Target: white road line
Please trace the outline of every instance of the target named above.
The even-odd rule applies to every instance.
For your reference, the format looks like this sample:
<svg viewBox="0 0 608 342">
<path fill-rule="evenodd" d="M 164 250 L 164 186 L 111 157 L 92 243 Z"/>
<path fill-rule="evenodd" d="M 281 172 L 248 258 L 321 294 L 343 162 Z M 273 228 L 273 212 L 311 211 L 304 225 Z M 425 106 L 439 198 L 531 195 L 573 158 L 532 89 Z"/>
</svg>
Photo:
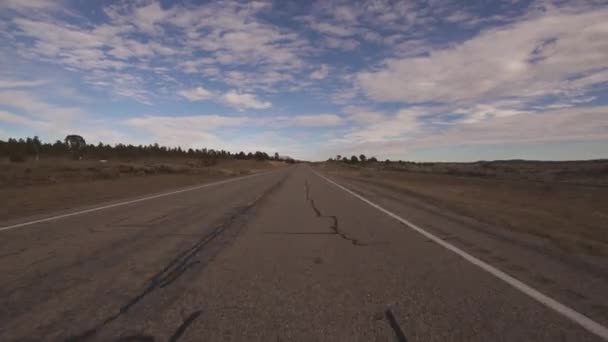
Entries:
<svg viewBox="0 0 608 342">
<path fill-rule="evenodd" d="M 35 224 L 52 221 L 64 218 L 83 214 L 106 209 L 125 205 L 144 201 L 157 198 L 200 189 L 213 186 L 237 181 L 249 178 L 271 173 L 276 171 L 270 171 L 272 172 L 267 172 L 229 179 L 221 181 L 210 183 L 174 191 L 168 192 L 146 197 L 112 204 L 69 213 L 45 218 L 21 223 L 8 226 L 0 227 L 0 231 L 3 231 L 18 228 Z"/>
<path fill-rule="evenodd" d="M 559 302 L 545 295 L 537 290 L 502 271 L 460 249 L 432 234 L 411 222 L 374 203 L 360 195 L 316 172 L 312 170 L 316 175 L 373 207 L 404 224 L 410 228 L 443 247 L 449 250 L 508 284 L 518 290 L 567 318 L 592 333 L 608 341 L 608 328 L 596 322 L 590 318 Z"/>
</svg>

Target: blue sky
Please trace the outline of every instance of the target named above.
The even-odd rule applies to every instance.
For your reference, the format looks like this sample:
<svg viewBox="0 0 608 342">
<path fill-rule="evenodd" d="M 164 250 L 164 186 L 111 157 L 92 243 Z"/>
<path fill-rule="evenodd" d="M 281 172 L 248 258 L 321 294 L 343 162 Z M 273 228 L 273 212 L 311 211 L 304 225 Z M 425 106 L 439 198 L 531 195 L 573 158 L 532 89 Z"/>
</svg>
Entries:
<svg viewBox="0 0 608 342">
<path fill-rule="evenodd" d="M 362 153 L 384 159 L 459 161 L 520 158 L 535 159 L 583 159 L 608 157 L 608 1 L 388 1 L 382 0 L 352 1 L 234 2 L 172 1 L 0 0 L 0 138 L 38 135 L 45 140 L 56 140 L 72 133 L 82 134 L 89 143 L 105 142 L 217 148 L 235 151 L 263 151 L 312 160 Z"/>
</svg>

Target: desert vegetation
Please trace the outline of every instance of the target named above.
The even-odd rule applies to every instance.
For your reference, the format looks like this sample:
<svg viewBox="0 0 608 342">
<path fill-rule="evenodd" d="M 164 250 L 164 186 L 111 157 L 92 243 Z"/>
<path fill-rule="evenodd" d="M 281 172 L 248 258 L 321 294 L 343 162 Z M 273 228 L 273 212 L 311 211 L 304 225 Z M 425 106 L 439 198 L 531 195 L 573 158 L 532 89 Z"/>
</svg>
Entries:
<svg viewBox="0 0 608 342">
<path fill-rule="evenodd" d="M 251 153 L 233 153 L 223 150 L 203 149 L 184 149 L 177 147 L 167 147 L 156 144 L 141 146 L 128 145 L 88 144 L 82 136 L 73 134 L 53 143 L 43 142 L 36 137 L 31 138 L 0 140 L 0 197 L 5 200 L 0 211 L 0 219 L 46 212 L 166 190 L 264 171 L 279 167 L 295 161 L 275 153 L 272 157 L 267 153 L 258 151 Z"/>
<path fill-rule="evenodd" d="M 348 157 L 338 156 L 327 161 L 332 165 L 339 165 L 359 170 L 370 175 L 375 171 L 391 171 L 402 173 L 435 174 L 492 179 L 503 179 L 524 180 L 550 183 L 554 182 L 596 185 L 608 185 L 608 160 L 604 159 L 580 161 L 543 161 L 521 160 L 508 160 L 465 162 L 430 162 L 396 161 L 386 160 L 381 162 L 373 157 L 367 158 L 363 155 Z"/>
<path fill-rule="evenodd" d="M 350 157 L 348 157 L 340 155 L 336 155 L 335 160 L 334 158 L 330 158 L 329 157 L 328 162 L 341 162 L 353 164 L 359 163 L 359 162 L 364 164 L 367 163 L 377 163 L 378 161 L 376 157 L 367 157 L 363 154 L 358 155 L 360 156 L 353 155 Z"/>
<path fill-rule="evenodd" d="M 288 158 L 281 158 L 277 152 L 272 158 L 268 153 L 257 151 L 253 153 L 233 153 L 223 150 L 203 149 L 183 149 L 179 147 L 169 147 L 156 145 L 138 146 L 121 144 L 111 145 L 101 143 L 88 145 L 82 136 L 73 134 L 53 143 L 39 141 L 37 137 L 21 139 L 0 140 L 0 158 L 4 159 L 0 164 L 0 187 L 18 187 L 95 180 L 108 180 L 136 176 L 164 175 L 243 174 L 267 168 L 273 164 L 282 164 L 293 161 Z"/>
<path fill-rule="evenodd" d="M 608 236 L 605 228 L 608 224 L 608 160 L 568 161 L 528 161 L 524 160 L 484 161 L 469 163 L 423 163 L 400 161 L 370 162 L 338 162 L 334 161 L 317 164 L 320 170 L 348 182 L 374 187 L 375 191 L 388 192 L 401 201 L 414 201 L 435 207 L 442 213 L 452 213 L 473 219 L 493 229 L 503 229 L 532 235 L 549 241 L 562 251 L 577 252 L 590 256 L 608 255 Z"/>
</svg>

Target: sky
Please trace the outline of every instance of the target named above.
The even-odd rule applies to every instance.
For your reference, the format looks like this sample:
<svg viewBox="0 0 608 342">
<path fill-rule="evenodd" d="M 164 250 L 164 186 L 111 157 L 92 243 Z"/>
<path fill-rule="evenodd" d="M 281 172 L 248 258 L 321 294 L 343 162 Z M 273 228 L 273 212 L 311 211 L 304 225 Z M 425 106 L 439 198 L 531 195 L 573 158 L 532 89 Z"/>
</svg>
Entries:
<svg viewBox="0 0 608 342">
<path fill-rule="evenodd" d="M 458 0 L 404 1 L 369 0 L 357 1 L 164 1 L 0 0 L 0 138 L 35 136 L 51 142 L 71 134 L 81 134 L 88 143 L 123 143 L 223 149 L 235 152 L 259 150 L 309 160 L 364 154 L 382 159 L 424 161 L 465 161 L 507 159 L 591 159 L 608 157 L 608 1 L 551 0 L 465 1 Z"/>
</svg>

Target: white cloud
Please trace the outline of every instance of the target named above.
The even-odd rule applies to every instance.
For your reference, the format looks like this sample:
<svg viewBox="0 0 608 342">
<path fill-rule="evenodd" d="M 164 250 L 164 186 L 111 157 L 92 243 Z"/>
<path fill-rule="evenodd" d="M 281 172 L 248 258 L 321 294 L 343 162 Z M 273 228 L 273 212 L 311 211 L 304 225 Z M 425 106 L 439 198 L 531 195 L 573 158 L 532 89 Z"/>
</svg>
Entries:
<svg viewBox="0 0 608 342">
<path fill-rule="evenodd" d="M 169 11 L 165 11 L 158 2 L 154 1 L 144 6 L 138 7 L 133 11 L 133 20 L 132 22 L 136 24 L 141 31 L 145 32 L 154 33 L 156 29 L 155 25 L 161 22 L 171 14 Z"/>
<path fill-rule="evenodd" d="M 352 103 L 358 94 L 357 90 L 352 88 L 344 88 L 346 89 L 341 89 L 335 92 L 331 95 L 331 99 L 333 103 L 340 104 L 342 105 Z"/>
<path fill-rule="evenodd" d="M 398 139 L 403 139 L 406 134 L 415 133 L 422 123 L 417 118 L 426 112 L 421 108 L 411 108 L 400 110 L 395 113 L 387 114 L 374 113 L 367 111 L 356 111 L 354 118 L 359 120 L 363 125 L 354 129 L 349 133 L 339 137 L 336 141 L 349 144 L 356 143 L 371 143 L 387 141 Z M 370 120 L 373 115 L 374 119 Z"/>
<path fill-rule="evenodd" d="M 0 2 L 0 8 L 4 7 L 15 10 L 41 10 L 56 9 L 61 5 L 61 1 L 36 0 L 4 0 Z"/>
<path fill-rule="evenodd" d="M 315 100 L 330 100 L 345 107 L 338 113 L 276 115 L 258 112 L 256 117 L 202 115 L 185 117 L 149 116 L 93 130 L 85 109 L 58 104 L 75 101 L 78 94 L 60 93 L 61 80 L 53 83 L 53 89 L 37 95 L 23 91 L 46 83 L 35 80 L 0 80 L 0 121 L 37 130 L 78 131 L 92 137 L 106 137 L 113 141 L 135 139 L 121 130 L 126 127 L 159 139 L 161 143 L 186 146 L 191 143 L 230 145 L 217 131 L 255 126 L 256 130 L 282 134 L 282 128 L 300 135 L 290 143 L 293 150 L 315 148 L 301 141 L 321 141 L 367 153 L 390 145 L 390 152 L 427 145 L 528 140 L 542 133 L 541 121 L 545 121 L 552 139 L 578 139 L 603 136 L 599 130 L 606 127 L 599 110 L 582 108 L 604 100 L 600 92 L 608 87 L 608 27 L 605 23 L 608 9 L 585 2 L 536 1 L 524 13 L 521 6 L 495 5 L 501 15 L 480 16 L 479 7 L 463 5 L 461 1 L 319 1 L 310 6 L 311 10 L 292 17 L 297 25 L 278 25 L 269 2 L 182 3 L 165 6 L 157 0 L 118 3 L 102 8 L 109 19 L 102 23 L 86 19 L 89 14 L 64 6 L 70 2 L 34 0 L 0 0 L 0 7 L 8 14 L 0 18 L 1 64 L 12 67 L 10 75 L 21 75 L 34 62 L 37 70 L 45 70 L 50 62 L 82 78 L 73 84 L 111 93 L 110 100 L 121 97 L 149 104 L 175 98 L 191 101 L 212 101 L 241 110 L 273 108 L 269 100 L 301 91 Z M 465 27 L 471 39 L 438 43 L 447 25 L 456 29 Z M 245 136 L 239 141 L 270 147 L 281 139 L 262 137 Z M 440 102 L 440 106 L 410 107 L 412 103 Z M 64 77 L 55 70 L 40 75 Z M 99 125 L 113 120 L 100 114 Z M 376 102 L 392 102 L 387 108 Z M 395 103 L 407 103 L 400 110 Z"/>
<path fill-rule="evenodd" d="M 49 122 L 31 119 L 26 117 L 22 116 L 9 112 L 0 110 L 0 122 L 2 122 L 24 126 L 32 128 L 41 129 L 49 129 L 51 125 Z"/>
<path fill-rule="evenodd" d="M 41 80 L 33 80 L 29 81 L 23 80 L 1 80 L 0 78 L 0 89 L 26 88 L 40 86 L 48 83 L 47 81 Z"/>
<path fill-rule="evenodd" d="M 256 118 L 247 116 L 198 115 L 186 116 L 148 116 L 130 119 L 124 123 L 128 126 L 134 128 L 138 132 L 143 132 L 148 136 L 146 144 L 153 141 L 170 146 L 181 146 L 187 148 L 209 147 L 227 149 L 233 151 L 243 150 L 248 151 L 258 150 L 270 152 L 275 151 L 295 151 L 302 147 L 296 141 L 277 132 L 276 129 L 287 127 L 310 127 L 333 126 L 341 122 L 340 117 L 332 114 L 311 114 L 291 117 Z M 221 129 L 237 129 L 253 126 L 260 127 L 255 135 L 236 135 L 228 141 L 222 139 Z M 263 128 L 273 128 L 273 132 L 264 133 Z"/>
<path fill-rule="evenodd" d="M 608 114 L 608 106 L 597 106 L 584 108 L 570 108 L 540 112 L 532 112 L 525 115 L 510 115 L 472 122 L 471 124 L 455 125 L 446 131 L 420 138 L 411 145 L 415 147 L 446 146 L 465 144 L 502 144 L 532 142 L 578 140 L 576 141 L 603 140 L 608 139 Z"/>
<path fill-rule="evenodd" d="M 75 107 L 69 107 L 54 105 L 42 100 L 28 92 L 17 90 L 8 90 L 6 91 L 0 91 L 0 106 L 12 108 L 20 112 L 26 113 L 32 117 L 42 119 L 51 120 L 59 124 L 62 122 L 68 122 L 76 118 L 87 116 L 86 113 L 80 109 Z"/>
<path fill-rule="evenodd" d="M 200 86 L 192 89 L 182 90 L 177 94 L 191 101 L 213 100 L 234 108 L 241 110 L 248 109 L 267 109 L 273 106 L 270 102 L 259 100 L 254 94 L 244 93 L 235 90 L 231 90 L 221 94 L 204 88 Z M 239 79 L 245 77 L 235 72 L 235 73 L 229 76 L 237 80 L 237 84 Z"/>
<path fill-rule="evenodd" d="M 342 118 L 334 114 L 315 114 L 313 115 L 298 115 L 288 118 L 289 122 L 294 125 L 300 126 L 315 127 L 320 127 L 335 126 L 340 124 L 344 122 Z"/>
<path fill-rule="evenodd" d="M 251 120 L 249 117 L 237 116 L 205 115 L 195 115 L 193 116 L 146 116 L 127 120 L 127 124 L 140 128 L 163 130 L 164 128 L 173 129 L 187 127 L 197 130 L 206 131 L 222 127 L 243 125 Z"/>
<path fill-rule="evenodd" d="M 352 106 L 348 106 L 343 109 L 344 112 L 349 114 L 349 118 L 356 122 L 372 124 L 374 123 L 378 123 L 386 119 L 386 114 L 363 107 Z"/>
<path fill-rule="evenodd" d="M 326 22 L 313 22 L 309 24 L 312 29 L 320 33 L 326 34 L 328 35 L 342 37 L 346 37 L 353 36 L 356 32 L 351 28 L 336 25 Z"/>
<path fill-rule="evenodd" d="M 322 42 L 327 47 L 333 49 L 340 49 L 348 51 L 356 49 L 361 44 L 357 40 L 348 38 L 325 37 Z"/>
<path fill-rule="evenodd" d="M 221 146 L 221 142 L 214 131 L 220 128 L 240 126 L 250 121 L 248 117 L 234 117 L 215 115 L 195 115 L 178 117 L 168 116 L 149 116 L 130 119 L 126 121 L 126 125 L 134 128 L 140 132 L 145 132 L 149 140 L 170 146 L 193 147 L 206 147 L 213 146 L 217 147 Z"/>
<path fill-rule="evenodd" d="M 494 118 L 498 118 L 531 113 L 528 111 L 501 106 L 496 106 L 492 104 L 477 104 L 473 106 L 468 108 L 460 108 L 453 111 L 453 113 L 459 114 L 463 114 L 464 118 L 456 123 L 463 123 L 467 124 L 470 123 L 474 123 L 485 120 Z"/>
<path fill-rule="evenodd" d="M 267 109 L 273 106 L 269 101 L 263 101 L 259 100 L 252 94 L 241 93 L 233 90 L 227 92 L 222 96 L 223 102 L 227 104 L 240 110 L 247 109 Z"/>
<path fill-rule="evenodd" d="M 215 60 L 211 58 L 198 58 L 200 59 L 189 60 L 185 60 L 181 61 L 178 63 L 178 67 L 182 68 L 185 72 L 190 74 L 194 74 L 199 72 L 201 67 L 209 65 L 213 65 L 215 62 Z"/>
<path fill-rule="evenodd" d="M 539 143 L 548 142 L 587 141 L 608 141 L 608 106 L 597 106 L 580 108 L 568 108 L 538 112 L 525 112 L 511 113 L 507 110 L 490 111 L 499 115 L 489 115 L 479 118 L 480 109 L 476 107 L 461 111 L 465 118 L 478 118 L 474 120 L 465 120 L 445 126 L 442 130 L 430 129 L 422 117 L 431 114 L 443 113 L 446 108 L 433 110 L 422 107 L 390 113 L 373 112 L 368 109 L 355 107 L 345 109 L 353 115 L 365 112 L 375 117 L 373 123 L 361 125 L 347 133 L 336 134 L 314 153 L 314 158 L 323 159 L 336 154 L 349 155 L 363 153 L 383 158 L 399 159 L 408 159 L 408 154 L 435 148 L 451 148 L 456 146 L 469 145 L 472 149 L 470 154 L 475 155 L 475 144 L 487 147 L 491 145 L 502 146 Z M 563 155 L 567 158 L 576 159 L 581 157 Z M 498 104 L 484 106 L 498 108 Z M 444 159 L 453 159 L 448 155 L 444 155 Z"/>
<path fill-rule="evenodd" d="M 529 98 L 551 95 L 568 95 L 608 81 L 608 73 L 598 75 L 597 71 L 608 68 L 608 32 L 605 19 L 608 15 L 608 9 L 598 9 L 588 12 L 550 12 L 501 28 L 486 31 L 468 41 L 450 48 L 431 50 L 429 56 L 410 58 L 387 59 L 379 69 L 358 73 L 357 82 L 370 98 L 381 101 L 407 102 L 448 101 L 476 101 L 480 99 L 493 99 L 509 96 Z"/>
<path fill-rule="evenodd" d="M 214 93 L 200 86 L 193 89 L 179 91 L 178 94 L 184 97 L 190 101 L 198 101 L 210 99 L 215 96 Z"/>
<path fill-rule="evenodd" d="M 319 69 L 311 73 L 310 78 L 313 79 L 317 80 L 321 80 L 325 79 L 328 75 L 329 71 L 329 69 L 328 65 L 324 64 L 322 64 Z"/>
<path fill-rule="evenodd" d="M 32 135 L 37 135 L 46 140 L 51 141 L 62 138 L 66 135 L 76 133 L 83 135 L 89 141 L 102 141 L 109 143 L 124 142 L 131 138 L 128 134 L 122 134 L 111 120 L 97 120 L 91 117 L 87 112 L 80 108 L 63 106 L 50 103 L 29 92 L 13 90 L 9 91 L 0 91 L 0 107 L 7 107 L 13 110 L 0 110 L 0 122 L 20 126 L 23 132 Z"/>
<path fill-rule="evenodd" d="M 157 97 L 159 88 L 148 86 L 155 82 L 171 78 L 172 69 L 158 66 L 177 65 L 179 70 L 189 74 L 206 73 L 229 66 L 233 69 L 247 69 L 251 76 L 243 80 L 243 84 L 231 84 L 248 91 L 265 90 L 276 83 L 299 83 L 294 75 L 306 65 L 301 58 L 312 50 L 308 41 L 287 28 L 272 25 L 257 16 L 269 6 L 255 3 L 236 3 L 192 5 L 174 5 L 164 9 L 158 1 L 148 1 L 143 3 L 128 3 L 105 6 L 104 11 L 109 19 L 106 23 L 85 25 L 69 24 L 50 15 L 38 16 L 26 11 L 6 24 L 6 34 L 14 43 L 18 53 L 30 59 L 61 64 L 67 69 L 81 72 L 86 83 L 97 88 L 146 103 Z M 118 77 L 130 81 L 115 85 L 114 80 Z M 224 80 L 220 72 L 214 75 L 214 80 L 220 82 Z M 11 6 L 15 8 L 17 1 L 10 1 Z"/>
</svg>

